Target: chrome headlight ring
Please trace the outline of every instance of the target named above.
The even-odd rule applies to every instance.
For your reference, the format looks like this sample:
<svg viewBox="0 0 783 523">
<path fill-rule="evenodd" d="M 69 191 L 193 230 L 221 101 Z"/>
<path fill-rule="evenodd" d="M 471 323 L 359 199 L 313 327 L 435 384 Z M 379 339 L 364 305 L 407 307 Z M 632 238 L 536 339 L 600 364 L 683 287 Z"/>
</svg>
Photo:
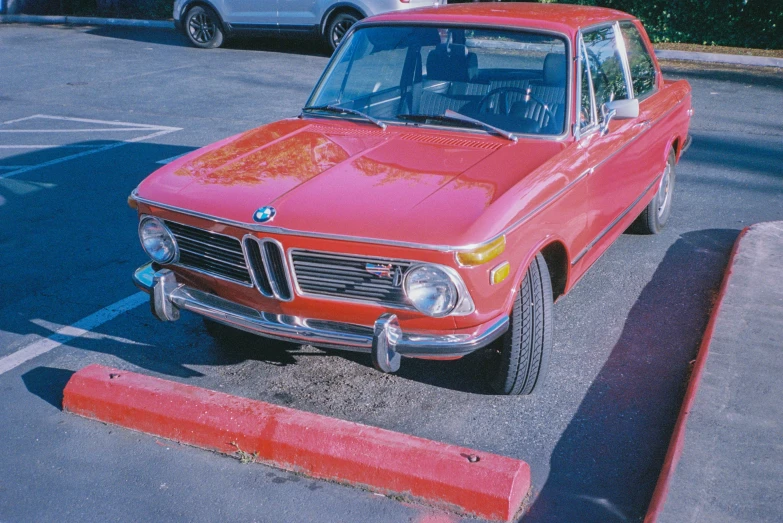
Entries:
<svg viewBox="0 0 783 523">
<path fill-rule="evenodd" d="M 179 249 L 175 237 L 161 219 L 153 216 L 145 215 L 140 218 L 138 229 L 139 236 L 142 247 L 147 255 L 155 262 L 164 265 L 178 262 L 179 256 Z"/>
<path fill-rule="evenodd" d="M 472 313 L 475 309 L 473 302 L 461 277 L 453 268 L 437 264 L 419 263 L 411 266 L 405 273 L 402 283 L 403 291 L 410 302 L 419 312 L 434 317 L 443 317 L 451 315 L 464 315 Z M 430 284 L 421 281 L 430 278 Z M 442 287 L 439 290 L 432 287 Z M 444 292 L 451 293 L 444 296 Z M 442 301 L 445 296 L 445 303 Z M 414 280 L 419 277 L 419 281 Z M 418 284 L 418 288 L 413 287 Z"/>
</svg>

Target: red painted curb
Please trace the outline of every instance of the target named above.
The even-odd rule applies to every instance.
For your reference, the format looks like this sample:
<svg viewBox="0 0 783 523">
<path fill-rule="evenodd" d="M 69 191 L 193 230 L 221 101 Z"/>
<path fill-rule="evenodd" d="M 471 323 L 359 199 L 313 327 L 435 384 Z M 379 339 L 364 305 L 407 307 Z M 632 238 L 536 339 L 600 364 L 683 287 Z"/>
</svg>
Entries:
<svg viewBox="0 0 783 523">
<path fill-rule="evenodd" d="M 708 355 L 717 319 L 733 268 L 734 260 L 742 239 L 750 228 L 746 227 L 741 232 L 736 240 L 729 258 L 720 289 L 711 313 L 694 365 L 691 376 L 673 432 L 663 466 L 645 518 L 645 523 L 655 523 L 663 509 L 668 492 L 670 482 L 682 453 L 685 442 L 685 432 L 687 421 L 695 399 Z"/>
<path fill-rule="evenodd" d="M 439 505 L 448 505 L 467 513 L 490 519 L 509 520 L 515 515 L 530 487 L 530 468 L 524 461 L 486 453 L 319 415 L 98 365 L 91 365 L 73 374 L 64 391 L 63 408 L 75 414 L 208 449 L 230 454 L 240 449 L 251 454 L 256 453 L 259 461 L 318 478 L 365 486 L 374 491 L 406 495 Z M 471 463 L 470 456 L 477 456 L 480 460 Z"/>
</svg>

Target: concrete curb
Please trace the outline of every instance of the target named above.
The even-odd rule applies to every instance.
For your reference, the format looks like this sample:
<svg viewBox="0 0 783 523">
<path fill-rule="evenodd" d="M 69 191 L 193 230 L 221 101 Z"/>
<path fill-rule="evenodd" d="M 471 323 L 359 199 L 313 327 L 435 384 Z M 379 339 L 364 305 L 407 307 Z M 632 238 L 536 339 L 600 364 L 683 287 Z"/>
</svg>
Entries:
<svg viewBox="0 0 783 523">
<path fill-rule="evenodd" d="M 86 25 L 132 27 L 144 27 L 174 29 L 174 21 L 140 20 L 91 17 L 57 16 L 25 15 L 0 15 L 0 23 L 58 24 L 73 25 Z M 772 67 L 783 68 L 783 58 L 766 57 L 712 53 L 692 52 L 669 50 L 655 50 L 656 56 L 660 59 L 732 64 L 739 65 Z"/>
<path fill-rule="evenodd" d="M 18 23 L 41 24 L 87 25 L 126 27 L 140 27 L 155 28 L 174 29 L 174 21 L 124 19 L 92 17 L 56 16 L 22 15 L 0 15 L 0 23 Z"/>
<path fill-rule="evenodd" d="M 773 67 L 783 68 L 783 58 L 766 57 L 742 55 L 738 55 L 714 53 L 692 52 L 669 50 L 656 50 L 655 52 L 658 59 L 690 61 L 733 64 L 739 65 Z"/>
<path fill-rule="evenodd" d="M 723 280 L 709 319 L 692 371 L 680 411 L 673 432 L 667 452 L 645 519 L 645 523 L 655 523 L 663 510 L 670 484 L 684 447 L 687 421 L 693 406 L 708 356 L 710 346 L 721 307 L 722 301 L 726 293 L 734 264 L 734 260 L 742 240 L 750 228 L 744 228 L 736 240 L 729 258 Z"/>
<path fill-rule="evenodd" d="M 91 365 L 73 374 L 64 390 L 63 409 L 72 413 L 195 446 L 228 454 L 242 453 L 263 463 L 322 479 L 361 486 L 377 492 L 401 495 L 488 519 L 509 521 L 518 512 L 530 487 L 530 468 L 524 461 L 446 444 L 399 433 L 221 393 L 179 383 L 96 365 Z"/>
</svg>

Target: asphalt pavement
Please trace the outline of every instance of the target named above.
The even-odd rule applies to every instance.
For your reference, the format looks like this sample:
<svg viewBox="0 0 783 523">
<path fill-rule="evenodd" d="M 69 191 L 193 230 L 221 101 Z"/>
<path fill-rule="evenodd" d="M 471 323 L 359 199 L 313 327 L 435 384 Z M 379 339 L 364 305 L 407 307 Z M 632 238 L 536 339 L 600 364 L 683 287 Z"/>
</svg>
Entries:
<svg viewBox="0 0 783 523">
<path fill-rule="evenodd" d="M 375 372 L 368 357 L 241 336 L 220 344 L 209 338 L 199 318 L 188 314 L 175 324 L 155 321 L 129 281 L 132 271 L 146 260 L 137 239 L 135 213 L 125 205 L 129 192 L 163 162 L 219 139 L 299 112 L 327 60 L 317 43 L 262 40 L 237 41 L 224 49 L 205 51 L 185 46 L 184 38 L 168 30 L 0 25 L 0 300 L 0 358 L 16 354 L 21 363 L 0 372 L 0 441 L 0 521 L 185 519 L 195 521 L 449 521 L 452 516 L 346 487 L 312 480 L 75 417 L 60 411 L 62 388 L 72 372 L 94 362 L 525 460 L 531 465 L 534 497 L 525 521 L 633 521 L 643 518 L 660 471 L 694 358 L 734 240 L 744 226 L 783 217 L 783 116 L 776 110 L 783 88 L 779 70 L 668 64 L 665 75 L 689 80 L 694 88 L 693 144 L 678 166 L 672 220 L 658 237 L 624 234 L 569 295 L 555 305 L 554 347 L 546 390 L 533 397 L 498 397 L 483 386 L 476 357 L 454 362 L 405 361 L 398 375 Z"/>
</svg>

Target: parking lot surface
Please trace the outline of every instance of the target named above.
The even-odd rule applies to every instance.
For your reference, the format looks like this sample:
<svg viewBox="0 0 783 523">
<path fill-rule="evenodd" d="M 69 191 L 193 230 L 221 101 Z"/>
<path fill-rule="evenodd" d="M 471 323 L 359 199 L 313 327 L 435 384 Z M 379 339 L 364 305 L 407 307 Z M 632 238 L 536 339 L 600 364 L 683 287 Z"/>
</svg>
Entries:
<svg viewBox="0 0 783 523">
<path fill-rule="evenodd" d="M 373 371 L 369 357 L 239 335 L 221 344 L 209 337 L 200 319 L 190 314 L 169 325 L 155 321 L 129 277 L 145 259 L 136 234 L 137 215 L 125 205 L 128 194 L 142 179 L 166 161 L 227 136 L 298 113 L 327 60 L 317 44 L 261 40 L 238 42 L 213 52 L 190 48 L 175 32 L 152 30 L 4 25 L 0 27 L 0 293 L 0 438 L 6 443 L 0 461 L 0 521 L 185 519 L 195 521 L 450 521 L 452 517 L 430 509 L 240 461 L 79 418 L 61 412 L 62 389 L 72 372 L 93 362 L 525 460 L 532 467 L 533 499 L 524 521 L 625 521 L 642 519 L 654 489 L 698 345 L 733 242 L 744 226 L 783 217 L 783 116 L 775 110 L 783 91 L 783 78 L 777 71 L 668 64 L 665 75 L 689 80 L 694 88 L 693 145 L 678 165 L 673 214 L 664 232 L 656 237 L 625 234 L 555 308 L 554 347 L 546 389 L 532 397 L 495 397 L 482 382 L 478 357 L 452 362 L 405 361 L 396 376 Z"/>
</svg>

